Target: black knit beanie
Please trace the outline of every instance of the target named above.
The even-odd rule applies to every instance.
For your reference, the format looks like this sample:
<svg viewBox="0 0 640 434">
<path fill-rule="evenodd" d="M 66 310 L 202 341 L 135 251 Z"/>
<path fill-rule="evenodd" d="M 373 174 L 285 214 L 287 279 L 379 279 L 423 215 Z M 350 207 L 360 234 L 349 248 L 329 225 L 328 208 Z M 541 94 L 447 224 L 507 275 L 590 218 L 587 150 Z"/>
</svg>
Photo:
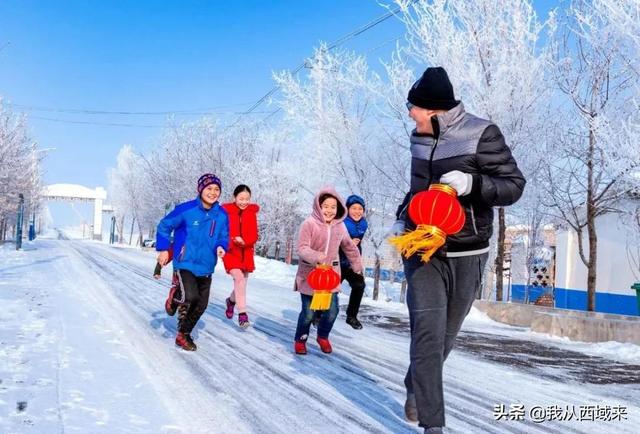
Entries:
<svg viewBox="0 0 640 434">
<path fill-rule="evenodd" d="M 445 69 L 441 67 L 431 67 L 426 69 L 421 78 L 414 83 L 408 94 L 408 102 L 421 108 L 435 110 L 449 110 L 459 104 L 460 100 L 455 100 L 453 88 Z"/>
</svg>

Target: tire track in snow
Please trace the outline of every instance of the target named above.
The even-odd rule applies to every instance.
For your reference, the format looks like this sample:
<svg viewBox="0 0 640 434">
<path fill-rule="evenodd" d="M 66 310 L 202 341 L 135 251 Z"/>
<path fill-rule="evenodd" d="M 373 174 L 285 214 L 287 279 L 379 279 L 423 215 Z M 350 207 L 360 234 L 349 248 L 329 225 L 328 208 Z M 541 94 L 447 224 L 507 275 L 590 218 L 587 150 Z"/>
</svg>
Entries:
<svg viewBox="0 0 640 434">
<path fill-rule="evenodd" d="M 402 381 L 404 374 L 391 378 L 383 375 L 379 371 L 381 361 L 365 356 L 360 352 L 356 354 L 348 354 L 366 362 L 378 372 L 373 373 L 378 379 L 371 378 L 369 374 L 363 374 L 361 369 L 353 368 L 352 363 L 346 362 L 337 353 L 322 361 L 330 366 L 320 372 L 323 377 L 335 377 L 336 368 L 344 370 L 351 374 L 359 376 L 365 380 L 378 385 L 381 380 L 388 384 L 390 389 L 398 393 L 404 393 L 404 387 Z M 476 404 L 476 414 L 482 414 L 486 411 L 486 407 L 481 399 L 473 401 L 467 398 L 465 411 L 457 412 L 457 418 L 476 429 L 494 430 L 498 427 L 479 420 L 468 417 L 471 402 Z M 278 324 L 280 330 L 267 326 L 258 319 L 253 328 L 277 339 L 286 347 L 290 347 L 292 323 L 288 328 Z M 120 261 L 112 258 L 105 258 L 115 265 L 134 273 L 146 281 L 150 280 L 156 282 L 148 275 L 132 267 L 125 265 Z M 222 316 L 224 309 L 221 305 L 211 304 L 205 314 L 216 319 Z M 209 334 L 215 341 L 224 340 L 233 351 L 238 351 L 238 346 L 220 336 L 215 336 L 205 331 L 205 334 Z M 250 341 L 246 343 L 251 345 L 254 351 L 244 352 L 246 357 L 250 357 L 250 353 L 263 351 L 264 348 Z M 392 431 L 397 433 L 399 429 L 414 431 L 403 421 L 398 422 L 402 425 L 393 427 Z M 390 362 L 383 364 L 385 368 L 393 373 L 397 372 L 397 367 Z M 310 354 L 322 355 L 320 351 L 314 348 L 310 348 Z M 350 399 L 364 405 L 368 405 L 356 396 Z M 463 398 L 469 393 L 461 390 L 458 396 Z M 264 363 L 259 360 L 254 360 L 256 365 L 264 367 Z M 291 382 L 291 376 L 284 376 L 281 380 Z M 349 381 L 351 376 L 346 376 L 342 381 Z M 367 431 L 372 431 L 374 427 L 367 427 Z M 534 430 L 540 432 L 548 432 L 545 430 Z M 390 406 L 394 404 L 397 406 L 397 402 L 392 402 Z M 308 393 L 314 393 L 311 389 Z M 272 372 L 278 374 L 277 370 Z M 448 386 L 447 391 L 452 388 Z M 269 318 L 274 324 L 273 320 Z"/>
<path fill-rule="evenodd" d="M 447 400 L 449 419 L 451 425 L 466 432 L 586 432 L 563 423 L 546 422 L 542 424 L 535 424 L 530 420 L 510 425 L 491 423 L 492 404 L 505 401 L 505 395 L 499 392 L 500 388 L 485 390 L 451 377 L 445 381 L 445 396 Z M 226 351 L 236 352 L 242 356 L 244 363 L 248 357 L 251 367 L 245 372 L 258 372 L 266 366 L 268 374 L 280 378 L 286 392 L 296 392 L 301 386 L 295 382 L 298 377 L 274 368 L 274 359 L 279 364 L 289 364 L 295 323 L 288 319 L 265 314 L 263 309 L 257 309 L 259 314 L 253 328 L 268 339 L 278 342 L 283 348 L 278 347 L 276 352 L 267 351 L 257 335 L 239 342 L 206 329 L 199 332 L 209 339 L 208 345 L 215 346 L 217 342 L 224 343 Z M 361 378 L 362 384 L 371 383 L 397 394 L 404 394 L 403 378 L 404 372 L 399 373 L 397 362 L 379 355 L 373 356 L 366 354 L 347 337 L 338 333 L 334 339 L 339 345 L 340 351 L 327 358 L 315 348 L 310 348 L 310 356 L 323 358 L 323 367 L 313 366 L 316 375 L 324 376 L 334 382 L 349 381 L 355 375 Z M 97 250 L 101 258 L 109 263 L 108 267 L 103 264 L 103 270 L 116 278 L 121 275 L 113 270 L 114 266 L 134 275 L 146 286 L 152 283 L 165 294 L 168 283 L 166 279 L 158 281 L 150 277 L 150 273 L 140 271 L 141 267 L 128 264 L 126 255 L 114 253 L 101 245 L 99 249 L 86 249 L 88 255 Z M 150 295 L 147 290 L 143 296 L 135 299 L 138 314 L 143 316 L 158 308 L 160 303 L 157 295 Z M 220 364 L 208 356 L 200 362 L 188 357 L 187 363 L 195 370 L 211 375 Z M 217 303 L 211 303 L 203 319 L 228 326 L 221 318 L 225 307 Z M 568 397 L 552 387 L 548 392 L 558 403 L 567 402 Z M 313 411 L 319 404 L 315 402 L 298 402 L 296 408 L 302 407 L 302 411 Z M 347 397 L 357 405 L 365 407 L 370 404 L 356 395 Z M 310 368 L 304 358 L 295 359 L 304 369 Z M 390 407 L 398 406 L 398 401 L 392 398 L 384 404 Z M 399 429 L 413 431 L 413 427 L 400 422 Z M 125 289 L 121 295 L 130 299 L 131 293 Z M 273 303 L 258 303 L 257 307 L 273 306 Z M 267 360 L 253 355 L 264 353 Z M 370 430 L 377 430 L 372 426 L 364 425 Z M 313 394 L 313 388 L 306 393 Z M 349 358 L 340 355 L 344 352 Z M 394 432 L 398 430 L 388 428 Z"/>
<path fill-rule="evenodd" d="M 177 353 L 166 350 L 166 346 L 158 345 L 157 336 L 150 332 L 148 328 L 140 324 L 138 320 L 122 301 L 111 293 L 112 287 L 104 279 L 104 275 L 110 273 L 82 248 L 75 243 L 68 241 L 64 243 L 77 261 L 89 267 L 95 275 L 103 281 L 85 281 L 84 273 L 78 273 L 74 285 L 83 284 L 84 291 L 82 295 L 97 304 L 103 306 L 102 312 L 105 318 L 114 324 L 126 324 L 136 339 L 135 348 L 140 351 L 129 351 L 130 355 L 145 373 L 150 382 L 164 401 L 165 406 L 180 427 L 185 420 L 189 420 L 189 432 L 209 433 L 213 425 L 240 432 L 253 432 L 241 419 L 237 418 L 235 409 L 229 405 L 220 405 L 225 402 L 223 391 L 205 388 L 198 382 L 190 378 L 185 380 L 184 374 L 189 371 Z M 172 375 L 167 375 L 167 361 L 172 369 Z M 188 405 L 196 398 L 200 406 Z"/>
<path fill-rule="evenodd" d="M 212 338 L 208 344 L 212 346 L 221 341 L 225 343 L 230 350 L 229 352 L 240 352 L 245 363 L 248 361 L 256 366 L 247 369 L 247 373 L 255 372 L 254 369 L 267 368 L 272 375 L 278 376 L 281 380 L 277 383 L 280 387 L 283 384 L 294 384 L 295 386 L 291 391 L 300 393 L 300 390 L 306 392 L 306 395 L 313 397 L 315 402 L 313 411 L 325 413 L 327 419 L 321 424 L 324 428 L 337 414 L 342 417 L 342 421 L 350 421 L 353 428 L 365 429 L 368 432 L 382 432 L 379 427 L 372 425 L 366 420 L 358 418 L 342 409 L 330 400 L 324 398 L 311 388 L 298 381 L 299 373 L 294 372 L 294 376 L 283 373 L 273 365 L 268 363 L 266 365 L 264 360 L 255 357 L 254 354 L 259 354 L 264 352 L 264 346 L 256 345 L 254 340 L 239 343 L 231 340 L 222 335 L 216 336 L 211 332 L 205 329 L 199 332 Z M 207 358 L 200 358 L 197 363 L 189 357 L 186 362 L 195 370 L 199 373 L 199 377 L 205 379 L 207 376 L 220 375 L 220 363 L 222 362 L 214 357 Z M 147 283 L 147 281 L 158 282 L 146 274 L 141 273 L 129 266 L 125 265 L 119 260 L 105 257 L 103 254 L 100 259 L 105 259 L 110 263 L 108 267 L 104 264 L 99 264 L 99 260 L 92 254 L 91 261 L 95 263 L 106 273 L 116 278 L 119 274 L 113 270 L 114 266 L 133 272 Z M 402 421 L 399 421 L 391 427 L 394 432 L 400 432 L 404 431 L 413 432 L 412 428 Z M 222 316 L 222 307 L 217 308 L 219 312 L 213 313 L 211 305 L 205 315 L 214 319 Z M 277 355 L 286 354 L 288 360 L 281 360 L 278 365 L 286 366 L 290 361 L 290 355 L 282 352 L 278 347 Z M 148 314 L 149 310 L 130 299 L 132 304 L 138 304 L 140 308 L 139 313 Z M 158 303 L 158 299 L 149 299 L 149 297 L 143 297 L 155 307 Z M 209 370 L 204 369 L 198 364 L 210 362 Z M 327 375 L 335 376 L 335 373 L 328 371 L 322 374 Z M 339 429 L 344 428 L 341 423 L 334 428 Z M 216 385 L 210 381 L 206 381 L 211 387 Z M 343 381 L 349 381 L 349 376 L 343 377 Z M 349 429 L 343 432 L 354 432 L 353 429 Z M 306 423 L 299 428 L 305 429 Z M 290 413 L 290 407 L 285 409 Z M 283 428 L 279 425 L 277 431 Z M 262 422 L 268 425 L 267 420 Z M 246 350 L 251 346 L 251 351 Z M 265 400 L 268 400 L 268 396 L 265 396 Z M 204 315 L 202 319 L 207 319 Z M 238 397 L 242 400 L 242 395 Z"/>
<path fill-rule="evenodd" d="M 331 356 L 322 361 L 330 366 L 324 368 L 313 367 L 325 378 L 335 378 L 335 371 L 342 369 L 359 376 L 368 381 L 378 384 L 382 380 L 390 385 L 390 389 L 398 393 L 404 393 L 404 387 L 402 381 L 404 374 L 391 378 L 387 375 L 383 375 L 380 371 L 380 361 L 363 355 L 361 351 L 357 353 L 348 355 L 360 359 L 376 370 L 370 374 L 378 376 L 380 380 L 373 379 L 367 374 L 362 374 L 362 370 L 354 369 L 350 363 L 344 361 L 342 357 L 335 353 Z M 258 320 L 254 325 L 254 329 L 267 333 L 281 342 L 285 348 L 290 347 L 291 341 L 292 327 L 296 327 L 292 323 L 287 327 L 275 322 L 271 318 L 265 317 L 275 325 L 270 327 Z M 105 272 L 118 276 L 113 271 L 113 266 L 121 268 L 136 275 L 144 281 L 158 283 L 149 274 L 141 272 L 137 268 L 124 264 L 120 258 L 107 257 L 104 253 L 100 256 L 110 262 L 111 267 L 103 266 Z M 471 406 L 474 402 L 466 399 L 466 412 L 459 412 L 458 417 L 472 427 L 483 430 L 497 428 L 479 420 L 470 418 L 467 414 L 472 413 Z M 227 341 L 227 345 L 235 351 L 243 351 L 248 358 L 252 352 L 259 352 L 265 349 L 249 340 L 245 345 L 252 346 L 252 351 L 247 352 L 246 348 L 240 349 L 234 344 Z M 224 307 L 211 304 L 204 315 L 217 319 L 222 315 Z M 476 414 L 482 414 L 486 409 L 481 400 L 475 402 Z M 390 362 L 385 363 L 387 370 L 393 374 L 397 371 L 396 366 Z M 320 351 L 314 348 L 310 348 L 310 354 L 314 354 L 322 357 Z M 403 422 L 401 422 L 401 429 L 413 430 Z M 464 397 L 469 392 L 461 390 L 458 396 Z M 361 404 L 366 404 L 357 397 L 350 397 Z M 211 336 L 216 340 L 225 340 L 222 336 Z M 350 376 L 345 376 L 342 381 L 350 381 Z M 284 377 L 283 381 L 291 381 L 291 377 Z M 259 366 L 265 366 L 261 363 L 253 361 Z M 399 426 L 391 431 L 397 432 Z M 158 301 L 154 299 L 150 302 L 154 303 Z M 370 432 L 372 427 L 367 427 Z M 397 402 L 391 403 L 397 406 Z"/>
</svg>

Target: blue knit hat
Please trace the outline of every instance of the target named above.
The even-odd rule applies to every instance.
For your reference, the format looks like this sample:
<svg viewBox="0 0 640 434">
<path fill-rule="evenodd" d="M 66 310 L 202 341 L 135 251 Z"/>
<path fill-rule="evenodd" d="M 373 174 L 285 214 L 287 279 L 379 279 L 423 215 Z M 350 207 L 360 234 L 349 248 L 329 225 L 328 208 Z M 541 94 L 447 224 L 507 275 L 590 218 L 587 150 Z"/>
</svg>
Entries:
<svg viewBox="0 0 640 434">
<path fill-rule="evenodd" d="M 363 198 L 357 195 L 351 195 L 347 198 L 346 203 L 347 209 L 348 209 L 354 204 L 359 204 L 364 208 L 362 209 L 366 209 L 365 204 L 365 202 Z"/>
<path fill-rule="evenodd" d="M 201 176 L 198 180 L 197 185 L 197 190 L 200 195 L 204 189 L 209 185 L 216 184 L 221 190 L 221 181 L 215 174 L 207 173 Z"/>
</svg>

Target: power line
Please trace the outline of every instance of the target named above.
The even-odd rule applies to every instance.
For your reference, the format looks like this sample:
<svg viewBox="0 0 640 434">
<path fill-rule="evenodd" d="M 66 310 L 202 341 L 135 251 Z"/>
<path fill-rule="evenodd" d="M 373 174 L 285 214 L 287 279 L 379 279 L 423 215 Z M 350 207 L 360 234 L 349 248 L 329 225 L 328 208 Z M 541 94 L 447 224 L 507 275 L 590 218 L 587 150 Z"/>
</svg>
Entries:
<svg viewBox="0 0 640 434">
<path fill-rule="evenodd" d="M 382 48 L 390 43 L 395 42 L 402 38 L 402 35 L 401 35 L 394 38 L 390 39 L 367 51 L 365 54 L 369 54 Z M 265 122 L 279 112 L 282 108 L 278 108 L 270 112 L 266 112 L 269 114 L 263 118 L 260 122 Z M 269 96 L 274 93 L 277 89 L 274 88 L 267 96 Z M 297 69 L 294 73 L 300 69 Z"/>
<path fill-rule="evenodd" d="M 163 125 L 152 125 L 142 124 L 120 123 L 103 122 L 81 121 L 76 121 L 45 117 L 37 116 L 30 116 L 31 119 L 35 119 L 56 122 L 60 123 L 75 124 L 87 125 L 106 126 L 129 127 L 140 128 L 157 128 L 165 126 Z"/>
<path fill-rule="evenodd" d="M 252 112 L 267 99 L 272 95 L 279 90 L 280 86 L 276 85 L 268 92 L 263 96 L 246 111 L 241 114 L 249 114 Z M 295 70 L 291 71 L 292 74 L 295 74 L 305 67 L 306 63 L 307 62 L 303 62 L 302 64 L 298 66 Z"/>
<path fill-rule="evenodd" d="M 25 110 L 77 114 L 100 115 L 182 115 L 196 115 L 219 114 L 233 114 L 242 113 L 237 111 L 215 112 L 214 110 L 245 106 L 250 103 L 243 103 L 217 106 L 213 107 L 187 110 L 161 111 L 114 111 L 102 110 L 80 109 L 59 108 L 43 106 L 38 106 L 10 103 L 6 103 L 6 105 Z"/>
<path fill-rule="evenodd" d="M 326 50 L 329 51 L 339 46 L 390 18 L 400 12 L 402 8 L 401 7 L 397 7 L 364 25 L 348 34 L 341 37 L 327 46 Z M 249 114 L 273 94 L 279 90 L 280 86 L 276 85 L 248 109 L 244 114 Z M 306 62 L 304 62 L 290 73 L 295 74 L 305 67 Z M 266 119 L 272 116 L 276 112 L 273 112 L 264 119 Z"/>
<path fill-rule="evenodd" d="M 92 125 L 110 127 L 119 127 L 142 128 L 162 128 L 167 126 L 165 125 L 136 124 L 132 123 L 110 122 L 82 121 L 76 121 L 67 119 L 53 118 L 43 116 L 29 115 L 29 119 L 35 119 L 52 122 L 56 122 L 64 124 L 87 125 Z M 257 111 L 252 113 L 256 115 L 260 114 L 271 113 L 268 111 Z M 234 114 L 239 115 L 244 113 L 238 112 L 231 112 Z M 204 113 L 208 115 L 213 113 Z M 223 114 L 219 112 L 218 114 Z"/>
<path fill-rule="evenodd" d="M 127 123 L 109 122 L 87 121 L 81 121 L 71 120 L 56 118 L 46 117 L 34 115 L 30 115 L 29 118 L 32 119 L 42 120 L 60 123 L 73 124 L 85 125 L 106 126 L 127 127 L 142 128 L 160 128 L 165 127 L 168 125 L 152 124 L 143 124 Z M 266 114 L 271 113 L 268 111 L 261 111 L 257 112 L 253 112 L 253 114 Z M 234 114 L 243 114 L 241 113 L 235 112 Z"/>
<path fill-rule="evenodd" d="M 346 35 L 329 45 L 327 49 L 330 50 L 337 47 L 370 29 L 383 22 L 400 12 L 402 8 L 398 7 L 393 10 L 386 13 L 361 27 Z"/>
<path fill-rule="evenodd" d="M 374 52 L 391 43 L 399 40 L 404 36 L 402 35 L 401 35 L 394 38 L 387 40 L 383 42 L 377 46 L 370 49 L 365 53 L 365 55 Z"/>
</svg>

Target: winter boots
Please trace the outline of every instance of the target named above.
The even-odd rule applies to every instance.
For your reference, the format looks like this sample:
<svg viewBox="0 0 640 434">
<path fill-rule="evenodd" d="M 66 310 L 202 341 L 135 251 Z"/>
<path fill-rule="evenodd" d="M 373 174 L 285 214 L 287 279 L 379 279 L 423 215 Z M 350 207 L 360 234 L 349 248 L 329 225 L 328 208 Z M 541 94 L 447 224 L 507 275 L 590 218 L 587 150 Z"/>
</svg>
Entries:
<svg viewBox="0 0 640 434">
<path fill-rule="evenodd" d="M 238 318 L 239 326 L 243 329 L 245 329 L 250 326 L 250 324 L 247 313 L 243 312 L 239 314 Z"/>
<path fill-rule="evenodd" d="M 231 319 L 233 316 L 234 312 L 235 302 L 232 302 L 229 297 L 226 300 L 226 309 L 225 314 L 227 318 L 227 319 Z"/>
<path fill-rule="evenodd" d="M 175 344 L 183 349 L 187 351 L 196 351 L 197 347 L 189 333 L 178 332 L 176 336 Z"/>
<path fill-rule="evenodd" d="M 332 352 L 332 347 L 328 338 L 323 338 L 319 337 L 318 336 L 317 341 L 323 353 L 327 353 L 327 354 Z"/>
<path fill-rule="evenodd" d="M 407 396 L 404 407 L 405 415 L 406 420 L 412 423 L 417 423 L 418 421 L 417 406 L 414 393 L 407 393 Z"/>
<path fill-rule="evenodd" d="M 231 301 L 229 297 L 225 299 L 226 306 L 225 315 L 227 319 L 232 319 L 234 314 L 235 302 Z M 238 323 L 241 328 L 245 329 L 250 326 L 250 322 L 248 316 L 246 312 L 240 312 L 238 316 Z"/>
<path fill-rule="evenodd" d="M 306 343 L 306 341 L 295 341 L 294 346 L 295 353 L 299 355 L 303 355 L 307 354 Z"/>
<path fill-rule="evenodd" d="M 332 347 L 330 343 L 328 338 L 324 338 L 318 337 L 317 340 L 318 343 L 322 352 L 327 353 L 327 354 L 332 352 Z M 294 347 L 295 353 L 299 355 L 303 355 L 307 354 L 306 341 L 294 341 Z"/>
<path fill-rule="evenodd" d="M 359 330 L 363 328 L 363 327 L 359 320 L 355 317 L 347 317 L 346 322 L 348 324 L 354 329 Z"/>
</svg>

